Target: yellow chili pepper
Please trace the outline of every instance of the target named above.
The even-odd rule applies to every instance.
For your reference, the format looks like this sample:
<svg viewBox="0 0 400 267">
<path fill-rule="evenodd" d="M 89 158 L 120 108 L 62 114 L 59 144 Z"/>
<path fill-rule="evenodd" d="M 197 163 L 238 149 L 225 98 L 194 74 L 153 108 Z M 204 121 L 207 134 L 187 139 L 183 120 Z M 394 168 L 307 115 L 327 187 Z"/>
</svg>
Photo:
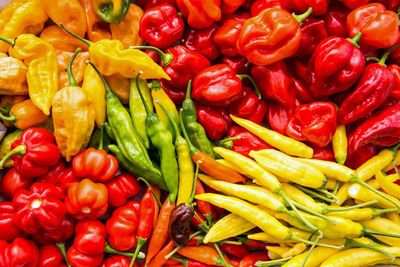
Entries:
<svg viewBox="0 0 400 267">
<path fill-rule="evenodd" d="M 282 177 L 292 182 L 299 184 L 303 186 L 314 188 L 323 188 L 327 181 L 327 177 L 318 169 L 307 164 L 305 164 L 277 150 L 271 149 L 262 149 L 264 150 L 252 151 L 248 154 L 257 161 L 257 163 L 267 170 L 278 176 Z"/>
<path fill-rule="evenodd" d="M 110 76 L 105 77 L 106 80 L 111 90 L 119 99 L 123 104 L 127 104 L 129 103 L 130 83 L 130 79 L 126 78 L 119 74 L 115 74 Z"/>
<path fill-rule="evenodd" d="M 248 240 L 249 239 L 261 241 L 272 244 L 277 243 L 293 243 L 293 241 L 291 240 L 279 240 L 273 237 L 269 234 L 264 232 L 259 232 L 261 233 L 256 233 L 247 235 Z M 309 239 L 311 235 L 309 232 L 303 231 L 297 228 L 289 228 L 292 233 L 297 236 L 304 239 Z"/>
<path fill-rule="evenodd" d="M 321 213 L 322 213 L 329 208 L 326 204 L 317 202 L 311 197 L 295 187 L 291 185 L 286 183 L 282 183 L 282 189 L 285 194 L 298 203 L 310 208 L 311 209 Z"/>
<path fill-rule="evenodd" d="M 90 99 L 93 104 L 93 107 L 95 111 L 95 120 L 97 127 L 101 127 L 101 125 L 105 122 L 106 116 L 106 110 L 105 89 L 103 83 L 97 73 L 89 63 L 86 67 L 84 74 L 84 78 L 82 86 L 82 90 L 86 92 Z"/>
<path fill-rule="evenodd" d="M 400 216 L 398 212 L 390 212 L 392 213 L 387 213 L 386 216 L 386 218 L 395 223 L 400 225 Z"/>
<path fill-rule="evenodd" d="M 30 99 L 18 103 L 12 106 L 10 112 L 10 116 L 6 117 L 4 114 L 0 113 L 0 118 L 6 121 L 13 122 L 14 126 L 20 129 L 25 129 L 42 123 L 46 120 L 48 116 L 46 115 L 39 109 L 34 105 Z"/>
<path fill-rule="evenodd" d="M 400 163 L 400 150 L 397 150 L 396 154 L 393 161 L 386 166 L 383 170 L 385 172 L 387 172 L 393 169 L 394 169 L 394 167 L 399 165 Z"/>
<path fill-rule="evenodd" d="M 131 3 L 129 7 L 128 11 L 124 18 L 120 23 L 116 24 L 110 24 L 110 28 L 112 39 L 117 39 L 121 41 L 125 47 L 141 45 L 143 44 L 143 40 L 139 36 L 138 32 L 140 24 L 140 21 L 143 15 L 143 10 L 137 5 Z"/>
<path fill-rule="evenodd" d="M 325 189 L 332 190 L 336 188 L 338 185 L 339 187 L 338 181 L 335 179 L 328 178 L 327 185 L 326 183 Z"/>
<path fill-rule="evenodd" d="M 386 213 L 392 212 L 398 210 L 396 209 L 383 209 L 365 208 L 361 208 L 359 209 L 348 210 L 342 211 L 337 211 L 326 213 L 330 216 L 335 216 L 348 219 L 355 221 L 369 220 L 379 216 Z"/>
<path fill-rule="evenodd" d="M 319 267 L 321 263 L 331 256 L 338 252 L 338 250 L 337 249 L 321 247 L 316 247 L 310 254 L 304 266 L 305 267 Z M 308 252 L 305 252 L 301 254 L 294 257 L 284 264 L 283 263 L 282 267 L 298 267 L 302 265 L 307 256 Z"/>
<path fill-rule="evenodd" d="M 0 60 L 0 95 L 28 95 L 28 88 L 26 78 L 27 68 L 23 62 L 18 59 L 11 57 L 2 57 Z"/>
<path fill-rule="evenodd" d="M 343 165 L 346 160 L 347 156 L 347 147 L 348 143 L 347 140 L 346 129 L 344 125 L 340 125 L 338 126 L 337 126 L 336 130 L 332 138 L 332 145 L 335 158 L 338 163 Z"/>
<path fill-rule="evenodd" d="M 293 247 L 281 246 L 268 246 L 266 247 L 269 253 L 270 251 L 280 256 L 279 258 L 283 258 L 292 257 L 298 255 L 302 253 L 306 250 L 307 246 L 305 244 L 301 243 L 296 243 Z"/>
<path fill-rule="evenodd" d="M 400 232 L 400 225 L 388 219 L 380 217 L 375 218 L 371 220 L 365 221 L 360 222 L 366 227 L 367 227 L 372 230 L 389 233 L 390 234 L 399 234 Z M 376 235 L 373 235 L 375 238 L 389 245 L 396 247 L 400 247 L 400 239 L 392 237 Z"/>
<path fill-rule="evenodd" d="M 69 85 L 69 79 L 67 71 L 68 65 L 71 58 L 73 54 L 73 52 L 59 51 L 57 53 L 58 69 L 58 87 L 61 88 L 65 87 Z M 87 63 L 89 57 L 88 52 L 83 52 L 78 54 L 72 66 L 72 71 L 76 81 L 79 85 L 81 83 L 84 77 L 84 74 Z"/>
<path fill-rule="evenodd" d="M 332 206 L 338 206 L 342 205 L 345 201 L 349 199 L 348 191 L 349 187 L 353 184 L 349 183 L 344 183 L 339 189 L 335 195 L 337 199 L 336 203 L 333 203 Z"/>
<path fill-rule="evenodd" d="M 233 213 L 230 213 L 217 221 L 217 222 L 213 224 L 203 239 L 203 243 L 207 244 L 209 242 L 217 242 L 233 237 L 243 234 L 256 227 L 256 226 L 245 219 Z"/>
<path fill-rule="evenodd" d="M 393 151 L 389 149 L 384 149 L 377 155 L 368 160 L 359 167 L 356 170 L 357 175 L 361 181 L 366 181 L 371 178 L 379 171 L 383 169 L 390 163 L 391 163 L 395 156 Z"/>
<path fill-rule="evenodd" d="M 311 158 L 313 154 L 313 149 L 301 142 L 264 127 L 249 120 L 244 119 L 231 115 L 232 120 L 249 131 L 256 135 L 267 143 L 276 148 L 290 155 L 302 157 L 307 158 Z"/>
<path fill-rule="evenodd" d="M 52 25 L 48 27 L 47 27 L 41 32 L 40 37 L 43 40 L 49 43 L 58 51 L 64 51 L 73 52 L 79 47 L 83 50 L 87 50 L 88 48 L 85 44 L 70 35 L 66 33 L 56 25 Z"/>
<path fill-rule="evenodd" d="M 400 178 L 399 174 L 394 174 L 386 176 L 383 175 L 381 171 L 378 171 L 375 176 L 379 184 L 384 191 L 392 196 L 397 197 L 395 198 L 400 198 L 400 186 L 394 182 Z"/>
<path fill-rule="evenodd" d="M 239 166 L 235 165 L 232 163 L 224 159 L 217 159 L 216 161 L 222 165 L 223 165 L 232 169 L 243 175 L 247 175 L 245 173 Z"/>
<path fill-rule="evenodd" d="M 21 34 L 26 33 L 38 34 L 43 28 L 44 23 L 47 21 L 48 17 L 41 4 L 41 0 L 13 0 L 1 10 L 0 15 L 0 36 L 10 38 L 15 38 Z M 9 44 L 5 43 L 0 43 L 0 52 L 5 52 L 9 48 Z"/>
<path fill-rule="evenodd" d="M 400 206 L 400 201 L 390 195 L 380 192 L 380 195 L 377 194 L 358 184 L 352 184 L 348 189 L 348 195 L 354 199 L 364 202 L 375 201 L 376 199 L 377 203 L 377 206 L 385 208 L 399 208 Z"/>
</svg>

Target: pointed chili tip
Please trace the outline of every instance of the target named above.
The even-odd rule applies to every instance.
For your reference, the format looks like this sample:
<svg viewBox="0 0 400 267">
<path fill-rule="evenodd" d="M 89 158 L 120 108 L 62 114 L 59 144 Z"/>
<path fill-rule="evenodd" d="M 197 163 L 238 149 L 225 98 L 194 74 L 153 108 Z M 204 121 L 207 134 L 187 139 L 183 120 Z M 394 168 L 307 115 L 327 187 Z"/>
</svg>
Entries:
<svg viewBox="0 0 400 267">
<path fill-rule="evenodd" d="M 185 98 L 187 100 L 191 100 L 191 96 L 192 84 L 192 80 L 189 80 L 188 85 L 187 83 L 187 88 Z"/>
<path fill-rule="evenodd" d="M 0 41 L 2 41 L 6 43 L 11 46 L 14 46 L 15 42 L 15 40 L 13 39 L 1 36 L 0 37 Z"/>
<path fill-rule="evenodd" d="M 92 42 L 80 36 L 75 33 L 74 33 L 66 28 L 63 23 L 60 23 L 59 26 L 62 30 L 72 36 L 86 44 L 88 46 L 89 46 L 93 43 Z"/>
<path fill-rule="evenodd" d="M 313 11 L 312 7 L 309 7 L 306 12 L 305 12 L 301 14 L 297 15 L 294 13 L 292 13 L 292 15 L 295 19 L 300 25 L 311 15 Z"/>
</svg>

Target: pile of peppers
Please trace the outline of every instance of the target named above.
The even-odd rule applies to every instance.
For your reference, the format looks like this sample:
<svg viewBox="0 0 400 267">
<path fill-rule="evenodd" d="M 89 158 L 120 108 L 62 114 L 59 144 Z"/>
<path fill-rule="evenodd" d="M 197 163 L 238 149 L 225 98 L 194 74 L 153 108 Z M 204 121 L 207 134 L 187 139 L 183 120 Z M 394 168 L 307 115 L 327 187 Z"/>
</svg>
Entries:
<svg viewBox="0 0 400 267">
<path fill-rule="evenodd" d="M 249 267 L 257 266 L 316 267 L 373 266 L 377 264 L 400 264 L 400 42 L 399 19 L 400 1 L 394 0 L 233 0 L 56 0 L 11 0 L 0 12 L 0 267 L 115 267 L 206 266 Z"/>
</svg>

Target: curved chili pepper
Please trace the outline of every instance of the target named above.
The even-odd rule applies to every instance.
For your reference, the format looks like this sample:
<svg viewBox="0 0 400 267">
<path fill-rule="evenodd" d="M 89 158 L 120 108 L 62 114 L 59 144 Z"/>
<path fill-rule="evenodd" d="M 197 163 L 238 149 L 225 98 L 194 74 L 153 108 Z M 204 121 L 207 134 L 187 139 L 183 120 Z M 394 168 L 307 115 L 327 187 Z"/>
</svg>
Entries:
<svg viewBox="0 0 400 267">
<path fill-rule="evenodd" d="M 234 138 L 239 137 L 239 139 L 236 139 L 232 141 L 233 143 L 232 150 L 248 157 L 248 153 L 252 150 L 258 150 L 267 148 L 271 148 L 271 146 L 267 144 L 262 140 L 258 137 L 247 130 L 239 126 L 231 126 L 228 131 L 227 136 L 230 137 Z"/>
<path fill-rule="evenodd" d="M 150 267 L 156 267 L 163 266 L 163 265 L 166 261 L 166 256 L 172 252 L 174 248 L 174 243 L 171 241 L 169 241 L 165 246 L 163 249 L 161 249 L 159 253 L 151 260 L 147 266 Z"/>
<path fill-rule="evenodd" d="M 218 28 L 217 24 L 214 24 L 204 29 L 189 29 L 183 39 L 184 46 L 193 51 L 197 51 L 207 58 L 211 61 L 215 60 L 219 55 L 219 49 L 214 40 L 214 35 Z"/>
<path fill-rule="evenodd" d="M 256 252 L 247 255 L 241 259 L 239 267 L 251 267 L 255 266 L 256 262 L 261 261 L 268 261 L 269 259 L 267 253 L 263 252 Z"/>
<path fill-rule="evenodd" d="M 178 252 L 181 255 L 187 258 L 196 260 L 197 261 L 210 265 L 224 265 L 224 261 L 229 264 L 230 263 L 229 259 L 225 256 L 224 259 L 220 256 L 216 249 L 213 248 L 209 246 L 204 245 L 200 245 L 198 246 L 186 246 L 181 248 Z"/>
<path fill-rule="evenodd" d="M 142 17 L 140 21 L 139 36 L 148 43 L 153 46 L 160 48 L 166 48 L 171 46 L 178 41 L 179 41 L 183 34 L 184 30 L 184 23 L 183 19 L 179 16 L 177 11 L 173 5 L 167 3 L 163 3 L 146 10 Z"/>
<path fill-rule="evenodd" d="M 204 201 L 198 200 L 196 202 L 197 204 L 197 208 L 198 210 L 201 214 L 207 221 L 207 222 L 211 222 L 217 218 L 217 215 L 213 206 L 209 203 Z M 196 187 L 195 194 L 201 194 L 205 193 L 205 189 L 204 189 L 203 185 L 200 180 L 197 180 L 196 183 Z"/>
<path fill-rule="evenodd" d="M 280 0 L 256 0 L 251 4 L 250 13 L 252 17 L 256 16 L 265 9 L 274 7 L 286 9 L 284 7 L 284 1 Z"/>
<path fill-rule="evenodd" d="M 40 244 L 50 244 L 54 243 L 63 242 L 72 237 L 74 233 L 75 225 L 75 220 L 71 217 L 67 215 L 62 220 L 59 226 L 50 230 L 47 230 L 41 229 L 37 232 L 32 235 L 32 237 L 35 241 L 36 242 Z"/>
<path fill-rule="evenodd" d="M 251 253 L 249 251 L 244 245 L 224 244 L 221 244 L 221 250 L 224 252 L 239 258 L 242 258 Z"/>
<path fill-rule="evenodd" d="M 0 266 L 17 266 L 30 267 L 34 267 L 38 266 L 39 260 L 39 251 L 35 243 L 30 240 L 25 239 L 17 237 L 19 238 L 14 239 L 10 244 L 3 240 L 0 240 Z"/>
<path fill-rule="evenodd" d="M 197 105 L 196 110 L 198 121 L 204 128 L 208 137 L 213 140 L 220 140 L 225 134 L 228 129 L 230 123 L 225 118 L 222 114 L 227 111 L 222 108 L 213 108 L 205 106 Z"/>
<path fill-rule="evenodd" d="M 23 235 L 23 232 L 19 229 L 14 221 L 14 217 L 16 212 L 14 205 L 12 202 L 7 202 L 3 201 L 5 202 L 0 202 L 0 227 L 2 230 L 0 233 L 0 240 L 10 241 L 14 239 Z"/>
<path fill-rule="evenodd" d="M 11 168 L 5 173 L 0 182 L 0 191 L 2 196 L 8 198 L 13 198 L 16 193 L 22 189 L 29 189 L 33 182 L 33 178 L 24 178 L 17 172 L 15 168 Z"/>
<path fill-rule="evenodd" d="M 61 188 L 64 193 L 66 194 L 71 184 L 75 182 L 79 182 L 80 180 L 73 172 L 72 168 L 71 167 L 67 167 L 63 161 L 59 161 L 56 165 L 52 166 L 49 170 L 44 176 L 38 177 L 36 181 L 56 185 L 56 186 Z"/>
<path fill-rule="evenodd" d="M 59 249 L 54 245 L 46 245 L 39 248 L 39 256 L 38 267 L 66 267 L 65 261 L 63 256 Z"/>
<path fill-rule="evenodd" d="M 301 38 L 300 45 L 296 53 L 296 56 L 304 57 L 312 54 L 319 42 L 328 37 L 327 30 L 326 32 L 325 24 L 324 20 L 320 19 L 316 19 L 311 17 L 305 20 L 301 25 Z"/>
<path fill-rule="evenodd" d="M 108 199 L 110 204 L 115 207 L 119 207 L 127 203 L 128 199 L 133 197 L 137 195 L 141 189 L 139 184 L 136 178 L 131 175 L 127 173 L 124 173 L 119 175 L 106 184 L 107 189 L 108 193 Z"/>
<path fill-rule="evenodd" d="M 395 12 L 388 10 L 387 11 L 385 6 L 379 3 L 373 3 L 361 6 L 349 13 L 347 17 L 347 26 L 350 36 L 354 36 L 361 32 L 361 44 L 367 45 L 376 48 L 387 48 L 394 45 L 398 41 L 400 34 L 398 30 L 398 18 Z"/>
<path fill-rule="evenodd" d="M 348 36 L 348 32 L 346 26 L 346 20 L 347 16 L 350 11 L 344 6 L 339 3 L 334 5 L 333 5 L 325 15 L 324 17 L 325 25 L 326 30 L 329 36 L 336 36 L 345 38 Z"/>
<path fill-rule="evenodd" d="M 183 16 L 187 18 L 187 22 L 191 27 L 199 29 L 203 29 L 209 27 L 215 22 L 219 21 L 221 18 L 220 0 L 210 0 L 198 2 L 193 0 L 177 0 L 176 2 Z"/>
</svg>

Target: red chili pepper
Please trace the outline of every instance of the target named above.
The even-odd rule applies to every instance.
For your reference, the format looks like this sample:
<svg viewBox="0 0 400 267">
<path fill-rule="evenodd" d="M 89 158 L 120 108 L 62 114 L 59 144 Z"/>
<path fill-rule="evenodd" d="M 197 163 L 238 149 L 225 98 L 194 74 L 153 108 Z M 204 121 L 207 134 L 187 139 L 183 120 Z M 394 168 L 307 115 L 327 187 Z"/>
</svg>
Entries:
<svg viewBox="0 0 400 267">
<path fill-rule="evenodd" d="M 353 169 L 356 169 L 369 159 L 376 155 L 379 152 L 377 147 L 372 145 L 364 145 L 366 146 L 361 146 L 358 150 L 354 151 L 350 151 L 350 147 L 348 147 L 348 154 L 347 158 L 345 162 L 345 165 Z"/>
<path fill-rule="evenodd" d="M 309 62 L 308 73 L 308 80 L 310 85 L 310 89 L 313 95 L 317 97 L 324 97 L 347 90 L 358 81 L 363 71 L 365 64 L 365 58 L 361 51 L 350 42 L 342 37 L 337 37 L 329 37 L 321 41 L 316 48 Z"/>
<path fill-rule="evenodd" d="M 291 118 L 287 127 L 287 133 L 289 136 L 298 140 L 308 141 L 320 147 L 326 146 L 330 141 L 336 129 L 336 106 L 330 102 L 315 102 L 310 104 L 302 104 L 295 109 L 293 117 Z"/>
<path fill-rule="evenodd" d="M 262 149 L 271 148 L 271 147 L 258 137 L 247 130 L 239 126 L 231 126 L 228 131 L 227 136 L 235 138 L 235 137 L 239 137 L 239 139 L 236 139 L 232 141 L 233 145 L 231 149 L 234 151 L 244 155 L 247 156 L 251 150 L 258 150 Z"/>
<path fill-rule="evenodd" d="M 136 0 L 137 4 L 141 6 L 145 10 L 147 10 L 155 6 L 165 3 L 172 4 L 170 5 L 176 6 L 176 0 Z"/>
<path fill-rule="evenodd" d="M 197 235 L 195 236 L 188 241 L 186 245 L 191 246 L 203 244 L 203 242 L 204 236 L 200 235 Z"/>
<path fill-rule="evenodd" d="M 390 96 L 391 98 L 399 100 L 400 98 L 400 66 L 395 64 L 392 64 L 388 66 L 388 70 L 392 73 L 394 77 L 394 81 L 393 82 L 394 84 L 392 89 L 390 93 Z"/>
<path fill-rule="evenodd" d="M 166 48 L 170 46 L 179 41 L 183 34 L 184 30 L 184 22 L 182 18 L 178 15 L 176 8 L 172 5 L 167 3 L 163 3 L 146 10 L 143 15 L 140 21 L 139 36 L 145 41 L 151 45 L 160 48 Z"/>
<path fill-rule="evenodd" d="M 5 173 L 0 182 L 0 190 L 1 194 L 3 197 L 11 199 L 19 190 L 24 189 L 29 189 L 33 182 L 33 178 L 24 178 L 17 172 L 15 168 L 11 168 Z"/>
<path fill-rule="evenodd" d="M 236 48 L 236 42 L 239 36 L 244 21 L 251 16 L 247 13 L 240 13 L 234 15 L 229 18 L 225 19 L 215 33 L 214 37 L 214 41 L 218 46 L 222 54 L 229 57 L 238 56 L 239 54 Z"/>
<path fill-rule="evenodd" d="M 20 175 L 25 178 L 31 178 L 41 176 L 48 172 L 49 167 L 55 165 L 60 159 L 61 155 L 56 143 L 54 135 L 44 128 L 28 128 L 22 132 L 21 137 L 12 143 L 11 148 L 12 149 L 0 162 L 0 166 L 1 168 L 8 158 L 12 156 L 15 168 Z"/>
<path fill-rule="evenodd" d="M 116 177 L 106 184 L 107 189 L 108 193 L 108 199 L 110 204 L 115 207 L 119 207 L 127 203 L 128 199 L 134 197 L 139 193 L 140 189 L 140 185 L 135 177 L 127 173 L 123 173 Z"/>
<path fill-rule="evenodd" d="M 81 179 L 76 176 L 73 172 L 72 168 L 71 167 L 67 167 L 63 161 L 59 161 L 56 165 L 52 166 L 47 173 L 43 176 L 39 177 L 36 181 L 55 185 L 61 188 L 64 193 L 65 194 L 66 194 L 71 184 L 75 182 L 79 182 Z"/>
<path fill-rule="evenodd" d="M 251 3 L 250 13 L 252 17 L 256 16 L 265 9 L 275 7 L 285 9 L 284 6 L 283 0 L 257 0 Z"/>
<path fill-rule="evenodd" d="M 162 88 L 175 104 L 180 104 L 184 101 L 186 94 L 186 93 L 182 91 L 178 91 L 178 90 L 168 85 L 163 81 L 160 82 Z"/>
<path fill-rule="evenodd" d="M 193 217 L 191 221 L 191 225 L 196 228 L 200 228 L 205 225 L 207 224 L 207 222 L 205 218 L 203 216 L 199 211 L 195 209 L 194 212 L 195 215 Z"/>
<path fill-rule="evenodd" d="M 68 215 L 63 218 L 63 219 L 60 224 L 60 225 L 53 229 L 49 230 L 40 229 L 40 230 L 32 235 L 32 237 L 35 241 L 36 242 L 40 244 L 52 244 L 56 243 L 63 242 L 72 237 L 74 233 L 75 223 L 74 219 Z"/>
<path fill-rule="evenodd" d="M 396 44 L 399 38 L 398 21 L 399 20 L 395 12 L 387 10 L 385 6 L 379 3 L 372 3 L 370 4 L 364 5 L 350 12 L 347 17 L 347 28 L 351 37 L 361 33 L 361 44 L 371 46 L 377 48 L 387 48 Z"/>
<path fill-rule="evenodd" d="M 39 248 L 39 258 L 38 267 L 66 267 L 65 261 L 63 256 L 59 249 L 54 245 L 46 245 Z"/>
<path fill-rule="evenodd" d="M 286 65 L 284 61 L 279 61 L 272 64 L 264 66 L 252 66 L 251 73 L 261 92 L 264 96 L 270 99 L 275 100 L 281 103 L 286 106 L 293 106 L 295 103 L 295 97 L 296 93 L 295 89 L 293 85 L 293 79 L 289 73 Z"/>
<path fill-rule="evenodd" d="M 27 233 L 32 234 L 36 232 L 40 229 L 51 230 L 59 226 L 64 218 L 66 210 L 63 201 L 64 196 L 60 188 L 50 184 L 42 183 L 34 183 L 31 187 L 29 191 L 24 189 L 19 191 L 13 198 L 13 203 L 16 209 L 15 222 L 19 228 Z"/>
<path fill-rule="evenodd" d="M 319 42 L 328 37 L 327 32 L 325 28 L 325 24 L 324 20 L 320 19 L 316 19 L 312 17 L 305 20 L 301 25 L 301 38 L 300 45 L 295 55 L 302 57 L 311 55 L 314 51 Z"/>
<path fill-rule="evenodd" d="M 122 251 L 129 250 L 135 247 L 137 243 L 136 240 L 136 231 L 138 224 L 138 215 L 135 209 L 131 206 L 127 205 L 118 208 L 113 212 L 111 217 L 107 220 L 106 225 L 107 230 L 108 234 L 108 240 L 111 245 L 114 249 Z"/>
<path fill-rule="evenodd" d="M 266 244 L 264 242 L 256 240 L 249 239 L 245 238 L 244 240 L 241 239 L 242 242 L 248 249 L 253 250 L 265 250 L 266 246 Z"/>
<path fill-rule="evenodd" d="M 296 17 L 283 9 L 274 7 L 266 9 L 257 15 L 245 21 L 243 25 L 236 45 L 239 53 L 244 56 L 252 63 L 259 65 L 269 65 L 285 58 L 293 56 L 300 45 L 301 34 L 299 22 L 300 24 L 310 12 Z"/>
<path fill-rule="evenodd" d="M 306 12 L 308 8 L 312 7 L 312 14 L 313 16 L 317 16 L 324 15 L 328 10 L 329 5 L 331 1 L 329 0 L 285 0 L 285 6 L 290 10 L 294 11 L 298 13 Z"/>
<path fill-rule="evenodd" d="M 224 244 L 221 244 L 221 250 L 224 252 L 239 258 L 242 258 L 251 253 L 249 251 L 244 245 Z"/>
<path fill-rule="evenodd" d="M 13 203 L 11 202 L 0 202 L 0 230 L 1 228 L 0 235 L 0 240 L 10 241 L 14 239 L 23 235 L 23 233 L 17 226 L 14 220 L 15 215 L 16 211 Z"/>
<path fill-rule="evenodd" d="M 108 194 L 107 189 L 105 185 L 101 183 L 93 183 L 90 179 L 85 179 L 80 182 L 73 183 L 68 190 L 68 194 L 65 200 L 65 204 L 68 212 L 70 214 L 75 218 L 80 220 L 85 219 L 96 219 L 104 215 L 107 210 L 108 206 Z"/>
<path fill-rule="evenodd" d="M 256 262 L 259 261 L 268 261 L 269 259 L 269 258 L 266 252 L 257 252 L 245 256 L 240 262 L 240 267 L 255 267 Z"/>
<path fill-rule="evenodd" d="M 347 7 L 350 9 L 355 9 L 361 6 L 368 4 L 371 1 L 369 0 L 342 0 L 342 3 Z"/>
<path fill-rule="evenodd" d="M 224 111 L 226 114 L 226 110 L 222 108 L 213 108 L 206 106 L 196 105 L 197 120 L 204 128 L 208 137 L 213 140 L 220 140 L 225 134 L 228 129 L 230 123 L 225 118 L 222 114 Z"/>
<path fill-rule="evenodd" d="M 79 177 L 86 178 L 90 179 L 95 182 L 106 182 L 110 180 L 115 176 L 118 171 L 119 166 L 118 161 L 112 154 L 108 154 L 105 150 L 101 149 L 89 148 L 79 152 L 73 159 L 72 164 L 73 173 Z"/>
<path fill-rule="evenodd" d="M 290 64 L 286 64 L 290 66 L 292 70 L 291 74 L 298 79 L 299 79 L 304 82 L 306 82 L 308 78 L 308 62 L 298 58 L 292 58 L 287 62 Z"/>
<path fill-rule="evenodd" d="M 220 52 L 218 47 L 214 41 L 214 35 L 218 28 L 218 27 L 215 23 L 207 28 L 198 30 L 199 29 L 189 29 L 186 34 L 183 40 L 183 44 L 190 50 L 199 52 L 211 61 L 215 60 L 219 56 Z"/>
<path fill-rule="evenodd" d="M 25 239 L 17 237 L 19 238 L 14 239 L 10 244 L 3 240 L 0 240 L 0 266 L 9 267 L 7 266 L 14 267 L 37 267 L 39 260 L 39 251 L 35 243 L 30 240 Z"/>
<path fill-rule="evenodd" d="M 128 257 L 120 255 L 114 255 L 104 260 L 102 267 L 129 267 L 130 265 L 131 259 Z M 135 262 L 133 265 L 133 267 L 138 267 L 138 264 Z"/>
<path fill-rule="evenodd" d="M 223 14 L 231 14 L 235 12 L 239 7 L 245 3 L 245 0 L 222 0 L 221 3 L 221 9 Z"/>
<path fill-rule="evenodd" d="M 347 16 L 350 11 L 344 6 L 339 2 L 331 6 L 329 10 L 324 17 L 325 25 L 326 30 L 328 34 L 328 36 L 336 36 L 345 38 L 348 36 L 348 32 L 346 26 L 346 22 Z"/>
<path fill-rule="evenodd" d="M 204 1 L 188 0 L 176 0 L 177 4 L 183 16 L 187 18 L 187 22 L 191 27 L 199 29 L 203 29 L 211 26 L 214 22 L 218 22 L 221 18 L 220 0 L 208 0 Z"/>
<path fill-rule="evenodd" d="M 183 46 L 179 45 L 168 49 L 165 51 L 173 56 L 171 62 L 167 65 L 162 67 L 171 79 L 170 81 L 163 79 L 162 82 L 169 87 L 173 88 L 175 92 L 176 91 L 182 92 L 186 92 L 187 85 L 189 81 L 193 79 L 196 74 L 202 70 L 210 66 L 210 63 L 208 59 L 200 53 L 194 50 L 190 50 Z"/>
<path fill-rule="evenodd" d="M 243 57 L 239 56 L 237 57 L 222 57 L 221 62 L 222 64 L 226 64 L 230 66 L 230 67 L 234 69 L 236 74 L 245 74 L 249 73 L 248 61 Z"/>
<path fill-rule="evenodd" d="M 206 105 L 216 107 L 226 106 L 239 98 L 242 93 L 242 83 L 240 78 L 236 76 L 235 71 L 230 66 L 223 64 L 217 64 L 200 71 L 195 77 L 193 81 L 192 98 Z"/>
<path fill-rule="evenodd" d="M 208 222 L 212 222 L 215 218 L 216 220 L 216 213 L 213 207 L 210 203 L 204 201 L 198 200 L 196 200 L 197 206 L 197 208 L 199 211 L 204 217 Z M 196 189 L 195 194 L 201 194 L 205 193 L 205 190 L 200 180 L 197 180 L 196 185 Z"/>
<path fill-rule="evenodd" d="M 311 145 L 311 146 L 313 149 L 313 157 L 311 158 L 318 159 L 328 161 L 334 161 L 335 163 L 335 159 L 334 154 L 332 149 L 329 145 L 322 147 L 317 146 L 315 145 Z"/>
</svg>

